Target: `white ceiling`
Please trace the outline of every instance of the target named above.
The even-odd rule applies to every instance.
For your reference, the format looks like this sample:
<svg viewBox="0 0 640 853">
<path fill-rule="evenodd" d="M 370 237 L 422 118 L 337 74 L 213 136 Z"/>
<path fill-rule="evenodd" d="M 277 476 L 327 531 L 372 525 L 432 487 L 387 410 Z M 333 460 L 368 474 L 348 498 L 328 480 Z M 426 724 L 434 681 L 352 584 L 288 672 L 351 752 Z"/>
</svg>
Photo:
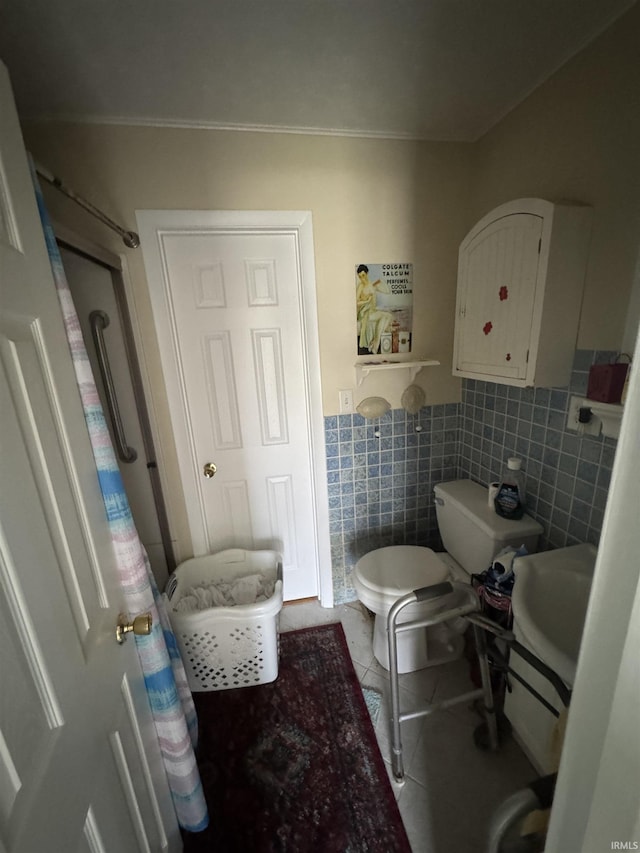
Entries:
<svg viewBox="0 0 640 853">
<path fill-rule="evenodd" d="M 633 4 L 632 0 L 0 0 L 0 54 L 11 74 L 19 110 L 24 117 L 139 121 L 152 123 L 341 132 L 438 140 L 475 140 Z"/>
</svg>

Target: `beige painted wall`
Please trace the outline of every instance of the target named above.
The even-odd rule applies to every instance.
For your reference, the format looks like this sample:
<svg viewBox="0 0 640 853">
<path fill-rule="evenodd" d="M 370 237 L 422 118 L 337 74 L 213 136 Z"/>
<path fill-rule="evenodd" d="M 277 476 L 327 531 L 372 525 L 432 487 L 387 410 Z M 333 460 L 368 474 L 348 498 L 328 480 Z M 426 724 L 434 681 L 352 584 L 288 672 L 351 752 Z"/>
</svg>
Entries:
<svg viewBox="0 0 640 853">
<path fill-rule="evenodd" d="M 458 242 L 475 221 L 496 205 L 516 197 L 574 198 L 594 207 L 593 235 L 578 345 L 585 348 L 618 349 L 621 344 L 640 239 L 640 76 L 637 47 L 640 42 L 640 6 L 635 8 L 549 80 L 475 145 L 133 127 L 50 124 L 26 126 L 26 146 L 50 169 L 128 228 L 135 228 L 135 209 L 309 209 L 313 211 L 324 414 L 336 414 L 338 389 L 355 387 L 354 264 L 365 262 L 410 261 L 414 263 L 414 356 L 439 359 L 442 367 L 424 369 L 416 379 L 426 390 L 428 404 L 459 400 L 459 383 L 451 375 Z M 179 481 L 141 252 L 124 249 L 120 240 L 51 189 L 44 191 L 53 216 L 87 237 L 127 256 L 151 387 L 152 405 L 161 442 L 160 453 L 167 484 Z M 401 370 L 369 379 L 356 391 L 356 400 L 380 393 L 396 407 L 408 379 Z M 174 487 L 166 492 L 179 555 L 189 556 L 188 533 L 181 496 Z"/>
<path fill-rule="evenodd" d="M 414 356 L 439 359 L 441 367 L 424 369 L 415 380 L 426 389 L 428 403 L 457 402 L 461 384 L 451 373 L 458 244 L 463 236 L 471 157 L 470 145 L 196 130 L 56 124 L 28 125 L 25 141 L 37 160 L 127 228 L 135 228 L 135 209 L 310 209 L 313 217 L 324 414 L 337 413 L 339 389 L 355 388 L 357 401 L 365 396 L 383 395 L 396 407 L 410 378 L 403 370 L 369 378 L 356 390 L 354 366 L 356 359 L 355 264 L 408 260 L 414 263 Z M 180 483 L 141 251 L 126 250 L 120 239 L 45 184 L 44 191 L 52 217 L 118 253 L 126 253 L 140 327 L 166 483 Z M 175 489 L 166 490 L 172 526 L 181 544 L 189 540 L 182 502 Z"/>
<path fill-rule="evenodd" d="M 355 387 L 355 264 L 404 261 L 414 262 L 414 356 L 439 359 L 443 366 L 423 371 L 419 378 L 432 404 L 459 400 L 459 382 L 450 376 L 458 244 L 464 235 L 464 204 L 469 185 L 470 145 L 255 133 L 60 124 L 27 127 L 27 143 L 36 158 L 116 219 L 135 229 L 135 209 L 299 209 L 313 212 L 324 412 L 337 413 L 339 389 Z M 148 356 L 153 364 L 157 358 L 141 252 L 127 252 Z M 72 214 L 77 227 L 104 241 L 106 229 L 80 218 L 50 190 L 46 197 L 54 215 L 67 221 Z M 397 406 L 404 386 L 397 375 L 391 384 L 380 378 L 368 379 L 355 398 L 383 392 Z M 109 235 L 110 246 L 121 252 L 122 246 Z"/>
<path fill-rule="evenodd" d="M 593 206 L 592 239 L 578 339 L 579 348 L 615 350 L 621 348 L 633 278 L 640 247 L 640 4 L 635 7 L 545 83 L 474 146 L 474 189 L 468 222 L 469 226 L 500 203 L 520 197 L 539 196 L 550 200 L 573 199 Z"/>
</svg>

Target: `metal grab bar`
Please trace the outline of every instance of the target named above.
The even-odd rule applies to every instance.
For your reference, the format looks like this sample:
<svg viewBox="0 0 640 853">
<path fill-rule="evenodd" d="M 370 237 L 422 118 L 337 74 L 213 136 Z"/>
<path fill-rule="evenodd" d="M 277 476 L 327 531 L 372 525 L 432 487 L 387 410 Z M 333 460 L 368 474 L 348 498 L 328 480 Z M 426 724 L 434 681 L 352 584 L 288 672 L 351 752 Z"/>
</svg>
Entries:
<svg viewBox="0 0 640 853">
<path fill-rule="evenodd" d="M 110 322 L 109 314 L 101 310 L 94 310 L 89 314 L 89 319 L 99 367 L 106 395 L 106 401 L 112 423 L 117 452 L 121 461 L 125 463 L 131 463 L 135 461 L 138 455 L 135 449 L 127 444 L 111 371 L 103 335 L 103 330 L 109 326 Z"/>
</svg>

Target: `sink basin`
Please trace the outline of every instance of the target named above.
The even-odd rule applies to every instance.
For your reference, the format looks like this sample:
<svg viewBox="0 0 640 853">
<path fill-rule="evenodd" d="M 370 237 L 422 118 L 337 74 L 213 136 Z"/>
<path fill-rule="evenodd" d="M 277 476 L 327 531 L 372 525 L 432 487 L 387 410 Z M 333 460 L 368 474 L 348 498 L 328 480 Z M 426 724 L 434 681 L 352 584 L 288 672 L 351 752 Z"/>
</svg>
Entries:
<svg viewBox="0 0 640 853">
<path fill-rule="evenodd" d="M 588 543 L 517 558 L 514 564 L 515 581 L 512 597 L 514 620 L 514 630 L 517 639 L 557 673 L 567 685 L 573 686 L 576 667 L 597 552 L 596 548 Z"/>
</svg>

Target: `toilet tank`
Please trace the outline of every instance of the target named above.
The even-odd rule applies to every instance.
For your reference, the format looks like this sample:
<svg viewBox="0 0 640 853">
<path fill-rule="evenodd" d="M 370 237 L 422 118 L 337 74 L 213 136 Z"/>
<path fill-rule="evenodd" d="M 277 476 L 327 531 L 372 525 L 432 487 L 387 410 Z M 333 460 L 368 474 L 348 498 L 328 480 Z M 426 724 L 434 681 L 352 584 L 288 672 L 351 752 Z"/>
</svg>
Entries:
<svg viewBox="0 0 640 853">
<path fill-rule="evenodd" d="M 537 551 L 538 539 L 543 530 L 539 523 L 526 514 L 520 520 L 506 519 L 498 516 L 488 504 L 488 489 L 470 480 L 457 480 L 436 485 L 434 488 L 438 526 L 445 550 L 470 574 L 482 572 L 489 567 L 496 554 L 506 546 L 519 547 L 523 544 L 530 553 Z"/>
</svg>

